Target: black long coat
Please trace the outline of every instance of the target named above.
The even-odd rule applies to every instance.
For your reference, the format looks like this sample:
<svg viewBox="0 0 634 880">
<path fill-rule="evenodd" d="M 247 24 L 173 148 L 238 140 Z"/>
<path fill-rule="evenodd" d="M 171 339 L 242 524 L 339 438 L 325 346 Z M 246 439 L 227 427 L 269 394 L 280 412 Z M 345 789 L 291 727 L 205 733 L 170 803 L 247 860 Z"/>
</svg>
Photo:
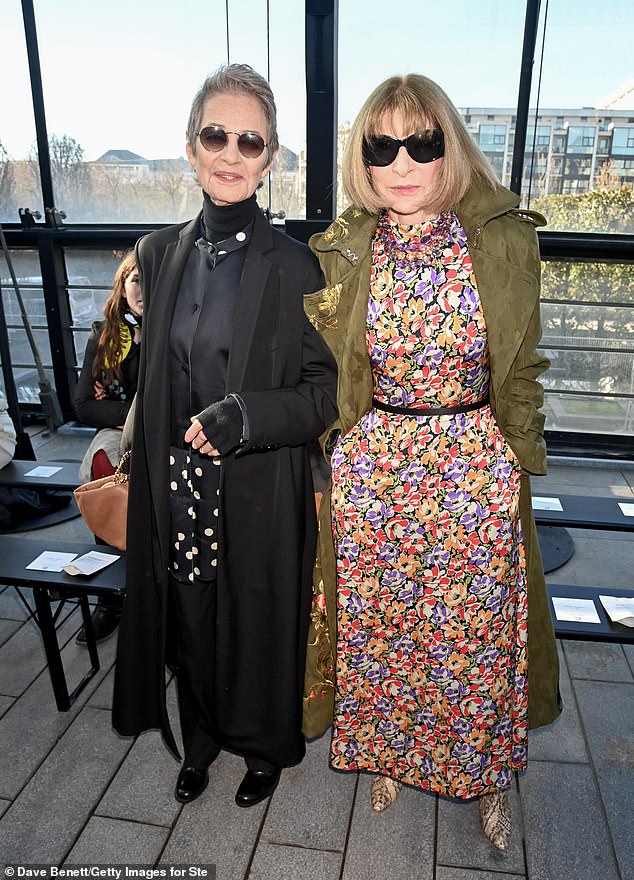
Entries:
<svg viewBox="0 0 634 880">
<path fill-rule="evenodd" d="M 244 448 L 222 459 L 217 596 L 215 715 L 218 743 L 241 753 L 263 758 L 284 767 L 299 762 L 305 750 L 301 730 L 302 695 L 316 533 L 314 498 L 306 442 L 318 436 L 336 416 L 336 367 L 332 355 L 303 313 L 303 295 L 324 285 L 318 264 L 307 248 L 271 227 L 258 211 L 248 247 L 238 293 L 225 390 L 241 394 L 248 412 L 250 439 Z M 170 661 L 173 637 L 168 588 L 170 323 L 185 263 L 201 228 L 199 219 L 152 233 L 140 241 L 136 254 L 144 292 L 144 328 L 133 442 L 128 514 L 127 595 L 119 635 L 113 707 L 113 727 L 123 735 L 135 735 L 149 728 L 160 728 L 169 748 L 178 755 L 165 704 L 165 663 Z"/>
</svg>

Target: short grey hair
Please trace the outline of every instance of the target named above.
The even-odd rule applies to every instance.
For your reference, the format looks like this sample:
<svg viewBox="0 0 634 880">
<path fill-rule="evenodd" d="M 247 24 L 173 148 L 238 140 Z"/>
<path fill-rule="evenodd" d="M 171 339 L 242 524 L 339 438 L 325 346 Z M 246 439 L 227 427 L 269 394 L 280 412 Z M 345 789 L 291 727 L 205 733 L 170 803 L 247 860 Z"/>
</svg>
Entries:
<svg viewBox="0 0 634 880">
<path fill-rule="evenodd" d="M 258 100 L 264 113 L 267 124 L 267 146 L 269 162 L 280 147 L 277 129 L 277 113 L 274 97 L 268 81 L 247 64 L 226 64 L 220 66 L 216 71 L 208 76 L 193 99 L 187 127 L 187 140 L 192 153 L 196 154 L 197 137 L 206 100 L 213 95 L 223 93 L 252 96 Z"/>
</svg>

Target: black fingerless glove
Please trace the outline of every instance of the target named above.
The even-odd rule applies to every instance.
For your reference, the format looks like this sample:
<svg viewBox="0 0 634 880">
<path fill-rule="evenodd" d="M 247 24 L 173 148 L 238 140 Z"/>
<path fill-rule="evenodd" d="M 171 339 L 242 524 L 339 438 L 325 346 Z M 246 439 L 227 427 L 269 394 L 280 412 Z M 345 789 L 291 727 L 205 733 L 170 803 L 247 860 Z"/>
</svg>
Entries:
<svg viewBox="0 0 634 880">
<path fill-rule="evenodd" d="M 218 451 L 222 455 L 226 455 L 241 444 L 243 436 L 243 418 L 240 406 L 234 397 L 228 397 L 222 400 L 212 404 L 194 416 L 201 424 L 208 440 Z"/>
</svg>

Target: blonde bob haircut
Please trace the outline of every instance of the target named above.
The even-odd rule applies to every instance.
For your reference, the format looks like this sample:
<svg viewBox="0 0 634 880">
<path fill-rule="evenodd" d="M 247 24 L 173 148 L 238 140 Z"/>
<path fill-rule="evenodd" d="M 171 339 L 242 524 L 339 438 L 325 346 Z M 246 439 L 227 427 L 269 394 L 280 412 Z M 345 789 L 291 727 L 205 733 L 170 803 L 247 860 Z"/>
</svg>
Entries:
<svg viewBox="0 0 634 880">
<path fill-rule="evenodd" d="M 345 148 L 342 167 L 343 185 L 346 194 L 352 204 L 374 214 L 386 206 L 381 203 L 372 185 L 371 168 L 365 164 L 363 157 L 363 138 L 385 133 L 381 128 L 385 118 L 400 112 L 407 134 L 426 129 L 438 128 L 443 131 L 445 147 L 443 163 L 437 179 L 437 191 L 427 207 L 437 213 L 455 209 L 475 178 L 494 191 L 499 183 L 488 161 L 474 141 L 457 110 L 446 94 L 435 82 L 420 74 L 406 74 L 391 77 L 378 86 L 366 100 L 354 122 Z"/>
</svg>

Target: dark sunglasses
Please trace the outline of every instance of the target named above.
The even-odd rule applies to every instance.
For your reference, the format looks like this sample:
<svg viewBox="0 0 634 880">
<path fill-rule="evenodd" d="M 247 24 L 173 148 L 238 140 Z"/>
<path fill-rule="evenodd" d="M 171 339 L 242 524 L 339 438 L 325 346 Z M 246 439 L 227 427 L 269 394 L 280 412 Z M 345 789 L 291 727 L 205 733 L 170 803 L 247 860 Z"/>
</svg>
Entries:
<svg viewBox="0 0 634 880">
<path fill-rule="evenodd" d="M 219 126 L 210 125 L 195 133 L 205 150 L 213 152 L 220 152 L 227 144 L 229 134 L 235 134 L 237 138 L 237 146 L 242 156 L 250 159 L 260 157 L 267 144 L 259 134 L 249 131 L 241 133 L 235 132 L 228 132 Z"/>
<path fill-rule="evenodd" d="M 418 163 L 428 163 L 444 156 L 444 136 L 442 131 L 438 129 L 431 129 L 417 132 L 401 140 L 395 139 L 386 135 L 376 135 L 363 139 L 363 158 L 366 165 L 384 167 L 390 165 L 396 158 L 401 146 L 405 146 L 408 155 Z"/>
</svg>

